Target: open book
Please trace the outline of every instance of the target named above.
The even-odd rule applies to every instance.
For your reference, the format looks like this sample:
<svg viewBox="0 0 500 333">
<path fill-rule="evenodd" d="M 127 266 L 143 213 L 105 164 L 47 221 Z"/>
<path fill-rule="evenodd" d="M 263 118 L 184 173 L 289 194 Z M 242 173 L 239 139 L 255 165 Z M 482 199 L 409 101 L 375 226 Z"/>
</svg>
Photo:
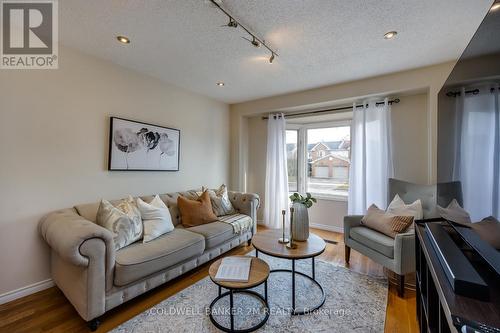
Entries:
<svg viewBox="0 0 500 333">
<path fill-rule="evenodd" d="M 235 282 L 248 282 L 252 257 L 226 257 L 222 259 L 222 260 L 214 280 L 220 281 Z"/>
</svg>

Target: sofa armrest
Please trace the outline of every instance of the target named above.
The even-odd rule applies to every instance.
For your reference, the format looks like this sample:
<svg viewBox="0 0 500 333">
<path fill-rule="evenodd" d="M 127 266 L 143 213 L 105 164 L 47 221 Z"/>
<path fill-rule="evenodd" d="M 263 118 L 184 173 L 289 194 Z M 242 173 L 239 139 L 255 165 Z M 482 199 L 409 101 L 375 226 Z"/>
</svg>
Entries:
<svg viewBox="0 0 500 333">
<path fill-rule="evenodd" d="M 251 217 L 253 221 L 253 234 L 257 233 L 257 210 L 260 205 L 260 198 L 258 194 L 252 193 L 246 193 L 230 191 L 228 193 L 232 206 L 236 209 L 241 213 L 247 215 Z"/>
<path fill-rule="evenodd" d="M 415 270 L 415 236 L 414 227 L 412 226 L 410 231 L 396 235 L 394 245 L 395 273 L 402 275 L 416 271 Z"/>
<path fill-rule="evenodd" d="M 89 266 L 89 257 L 84 255 L 81 250 L 81 246 L 85 241 L 96 238 L 102 240 L 105 244 L 106 249 L 107 263 L 113 266 L 114 262 L 115 252 L 112 232 L 78 215 L 74 209 L 65 209 L 48 214 L 40 221 L 39 228 L 40 233 L 44 239 L 55 252 L 63 259 L 76 266 Z"/>
<path fill-rule="evenodd" d="M 363 217 L 363 215 L 347 215 L 349 216 L 344 216 L 344 241 L 346 245 L 349 237 L 350 231 L 351 228 L 362 225 L 361 224 L 361 220 Z"/>
<path fill-rule="evenodd" d="M 40 220 L 39 229 L 40 233 L 51 248 L 51 272 L 53 280 L 73 305 L 82 318 L 89 321 L 105 313 L 105 292 L 112 289 L 115 260 L 115 250 L 112 232 L 78 215 L 74 209 L 66 209 L 51 213 Z"/>
</svg>

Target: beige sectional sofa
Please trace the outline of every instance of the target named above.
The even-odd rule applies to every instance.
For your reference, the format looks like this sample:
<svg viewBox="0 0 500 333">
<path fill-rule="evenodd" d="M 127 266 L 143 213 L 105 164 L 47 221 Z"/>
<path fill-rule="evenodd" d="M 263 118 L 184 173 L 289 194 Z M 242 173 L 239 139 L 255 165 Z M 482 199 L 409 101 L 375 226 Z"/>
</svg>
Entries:
<svg viewBox="0 0 500 333">
<path fill-rule="evenodd" d="M 229 192 L 230 201 L 238 213 L 232 220 L 241 218 L 252 219 L 252 228 L 236 233 L 231 224 L 219 221 L 185 229 L 181 223 L 180 215 L 177 206 L 177 196 L 182 195 L 189 198 L 197 198 L 196 190 L 159 195 L 170 211 L 176 229 L 147 243 L 137 242 L 116 251 L 113 242 L 113 237 L 111 232 L 95 223 L 99 202 L 80 205 L 51 213 L 42 219 L 39 226 L 41 235 L 51 248 L 51 270 L 53 279 L 84 320 L 88 321 L 91 329 L 96 330 L 98 323 L 98 317 L 113 308 L 141 294 L 177 277 L 190 270 L 251 239 L 256 231 L 256 212 L 259 205 L 259 198 L 256 194 Z M 154 197 L 140 197 L 148 202 Z"/>
</svg>

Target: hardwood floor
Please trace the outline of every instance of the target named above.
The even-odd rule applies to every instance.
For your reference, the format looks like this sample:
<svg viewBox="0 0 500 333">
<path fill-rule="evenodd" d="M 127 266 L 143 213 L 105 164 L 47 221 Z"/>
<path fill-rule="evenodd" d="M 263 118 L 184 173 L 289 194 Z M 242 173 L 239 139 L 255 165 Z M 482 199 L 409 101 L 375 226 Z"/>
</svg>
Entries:
<svg viewBox="0 0 500 333">
<path fill-rule="evenodd" d="M 0 305 L 0 332 L 88 332 L 87 326 L 61 292 L 54 287 L 8 303 Z M 169 297 L 202 279 L 208 275 L 209 262 L 178 278 L 114 309 L 102 316 L 98 332 L 106 332 Z M 415 292 L 410 289 L 406 289 L 404 298 L 397 297 L 396 285 L 391 283 L 389 289 L 385 328 L 385 332 L 417 332 Z M 323 238 L 338 243 L 336 244 L 327 243 L 326 251 L 318 258 L 340 265 L 344 265 L 344 247 L 342 234 L 326 231 L 313 229 L 312 231 Z M 349 268 L 355 271 L 376 276 L 387 274 L 382 267 L 352 249 Z M 230 251 L 224 255 L 244 254 L 252 250 L 251 246 L 243 245 Z M 415 278 L 407 277 L 410 283 Z"/>
</svg>

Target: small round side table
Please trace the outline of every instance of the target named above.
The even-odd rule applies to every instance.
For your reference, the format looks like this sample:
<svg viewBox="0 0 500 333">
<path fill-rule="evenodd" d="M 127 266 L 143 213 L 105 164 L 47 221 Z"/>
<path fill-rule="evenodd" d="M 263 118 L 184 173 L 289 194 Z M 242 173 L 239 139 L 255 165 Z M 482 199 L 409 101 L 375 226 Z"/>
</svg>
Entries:
<svg viewBox="0 0 500 333">
<path fill-rule="evenodd" d="M 209 315 L 211 322 L 219 329 L 225 332 L 244 333 L 255 331 L 264 325 L 267 321 L 269 317 L 269 313 L 267 281 L 270 271 L 268 264 L 261 259 L 253 257 L 252 259 L 248 282 L 236 282 L 220 281 L 214 280 L 222 260 L 222 258 L 214 262 L 209 269 L 209 275 L 211 279 L 218 287 L 218 295 L 211 303 L 209 309 L 210 310 Z M 249 328 L 241 329 L 234 329 L 234 295 L 236 293 L 249 295 L 260 300 L 264 307 L 265 316 L 261 322 Z M 230 316 L 230 327 L 223 326 L 215 320 L 212 314 L 213 307 L 218 301 L 227 296 L 229 296 L 230 304 L 229 312 Z M 249 289 L 260 285 L 264 283 L 264 297 L 258 293 Z M 229 290 L 223 293 L 222 292 L 222 288 Z"/>
</svg>

